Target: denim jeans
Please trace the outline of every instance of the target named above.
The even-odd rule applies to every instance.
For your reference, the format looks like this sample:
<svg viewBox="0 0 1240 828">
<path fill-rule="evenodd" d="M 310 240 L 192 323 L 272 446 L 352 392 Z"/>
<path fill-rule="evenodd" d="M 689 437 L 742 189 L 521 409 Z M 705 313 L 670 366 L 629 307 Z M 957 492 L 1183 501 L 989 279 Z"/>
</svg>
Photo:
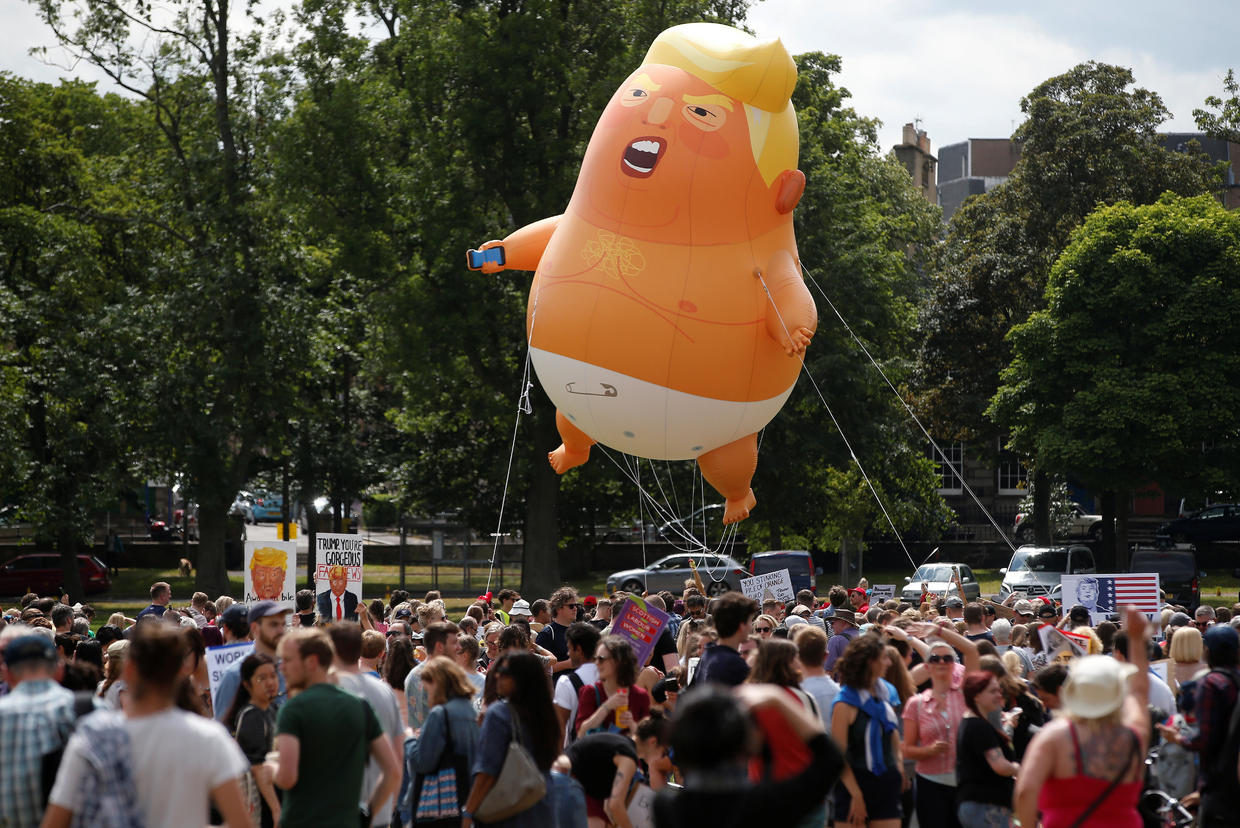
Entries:
<svg viewBox="0 0 1240 828">
<path fill-rule="evenodd" d="M 1012 809 L 1001 806 L 987 803 L 969 801 L 959 803 L 957 811 L 962 828 L 1011 828 L 1013 816 Z"/>
</svg>

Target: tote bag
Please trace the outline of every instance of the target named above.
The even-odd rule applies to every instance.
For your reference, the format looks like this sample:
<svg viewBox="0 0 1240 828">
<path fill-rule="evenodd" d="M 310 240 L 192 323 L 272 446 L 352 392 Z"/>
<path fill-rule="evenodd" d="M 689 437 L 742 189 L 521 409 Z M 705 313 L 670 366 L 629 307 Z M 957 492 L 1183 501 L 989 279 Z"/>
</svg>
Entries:
<svg viewBox="0 0 1240 828">
<path fill-rule="evenodd" d="M 475 815 L 478 820 L 484 822 L 497 822 L 527 810 L 543 798 L 546 793 L 546 781 L 521 741 L 517 713 L 510 708 L 512 736 L 499 776 L 477 809 Z"/>
</svg>

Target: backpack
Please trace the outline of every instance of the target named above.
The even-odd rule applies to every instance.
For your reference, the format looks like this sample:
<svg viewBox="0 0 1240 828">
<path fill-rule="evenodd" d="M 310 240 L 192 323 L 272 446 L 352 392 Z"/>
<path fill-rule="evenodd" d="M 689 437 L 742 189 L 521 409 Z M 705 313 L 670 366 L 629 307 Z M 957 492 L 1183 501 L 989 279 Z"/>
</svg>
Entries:
<svg viewBox="0 0 1240 828">
<path fill-rule="evenodd" d="M 573 688 L 574 697 L 578 697 L 581 689 L 584 685 L 584 681 L 576 670 L 571 670 L 566 675 Z M 566 729 L 567 735 L 566 747 L 577 739 L 572 721 L 570 721 Z"/>
<path fill-rule="evenodd" d="M 69 739 L 76 727 L 78 720 L 95 710 L 95 696 L 91 691 L 80 690 L 74 692 L 73 715 L 69 728 L 63 735 L 63 740 L 58 748 L 44 754 L 41 758 L 41 785 L 42 803 L 46 808 Z"/>
</svg>

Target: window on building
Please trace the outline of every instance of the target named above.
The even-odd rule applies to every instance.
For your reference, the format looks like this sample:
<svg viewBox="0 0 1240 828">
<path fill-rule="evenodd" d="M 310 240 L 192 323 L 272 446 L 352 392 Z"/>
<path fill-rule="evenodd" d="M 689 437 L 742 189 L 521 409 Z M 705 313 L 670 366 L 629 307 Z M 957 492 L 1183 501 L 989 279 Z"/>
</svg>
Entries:
<svg viewBox="0 0 1240 828">
<path fill-rule="evenodd" d="M 1000 453 L 997 471 L 999 494 L 1016 495 L 1023 495 L 1027 492 L 1028 484 L 1028 477 L 1026 468 L 1020 460 L 1013 452 L 1004 451 Z"/>
<path fill-rule="evenodd" d="M 962 494 L 962 480 L 964 469 L 963 463 L 964 455 L 963 442 L 939 443 L 939 448 L 942 453 L 936 452 L 932 445 L 929 450 L 936 465 L 939 478 L 939 494 Z"/>
</svg>

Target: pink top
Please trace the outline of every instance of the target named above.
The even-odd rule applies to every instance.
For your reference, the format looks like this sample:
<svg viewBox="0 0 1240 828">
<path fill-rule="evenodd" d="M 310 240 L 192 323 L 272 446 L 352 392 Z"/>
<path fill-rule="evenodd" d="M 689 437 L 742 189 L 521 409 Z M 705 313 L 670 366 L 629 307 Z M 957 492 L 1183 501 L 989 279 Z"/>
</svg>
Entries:
<svg viewBox="0 0 1240 828">
<path fill-rule="evenodd" d="M 964 667 L 958 663 L 953 666 L 951 689 L 947 692 L 944 703 L 940 703 L 931 688 L 909 698 L 904 707 L 903 718 L 907 721 L 916 720 L 918 728 L 918 746 L 929 746 L 941 740 L 949 744 L 946 753 L 916 761 L 916 772 L 921 775 L 934 776 L 956 772 L 956 746 L 958 730 L 967 708 L 960 686 L 965 672 Z"/>
<path fill-rule="evenodd" d="M 1071 728 L 1078 774 L 1070 777 L 1048 778 L 1039 791 L 1038 806 L 1042 819 L 1042 828 L 1072 828 L 1085 810 L 1110 787 L 1111 780 L 1087 776 L 1081 773 L 1083 766 L 1075 725 Z M 1138 779 L 1117 785 L 1089 816 L 1087 823 L 1090 828 L 1141 828 L 1143 823 L 1136 807 L 1143 787 L 1143 779 Z M 1134 759 L 1139 755 L 1139 749 L 1133 752 Z M 1133 733 L 1133 742 L 1138 741 Z"/>
</svg>

